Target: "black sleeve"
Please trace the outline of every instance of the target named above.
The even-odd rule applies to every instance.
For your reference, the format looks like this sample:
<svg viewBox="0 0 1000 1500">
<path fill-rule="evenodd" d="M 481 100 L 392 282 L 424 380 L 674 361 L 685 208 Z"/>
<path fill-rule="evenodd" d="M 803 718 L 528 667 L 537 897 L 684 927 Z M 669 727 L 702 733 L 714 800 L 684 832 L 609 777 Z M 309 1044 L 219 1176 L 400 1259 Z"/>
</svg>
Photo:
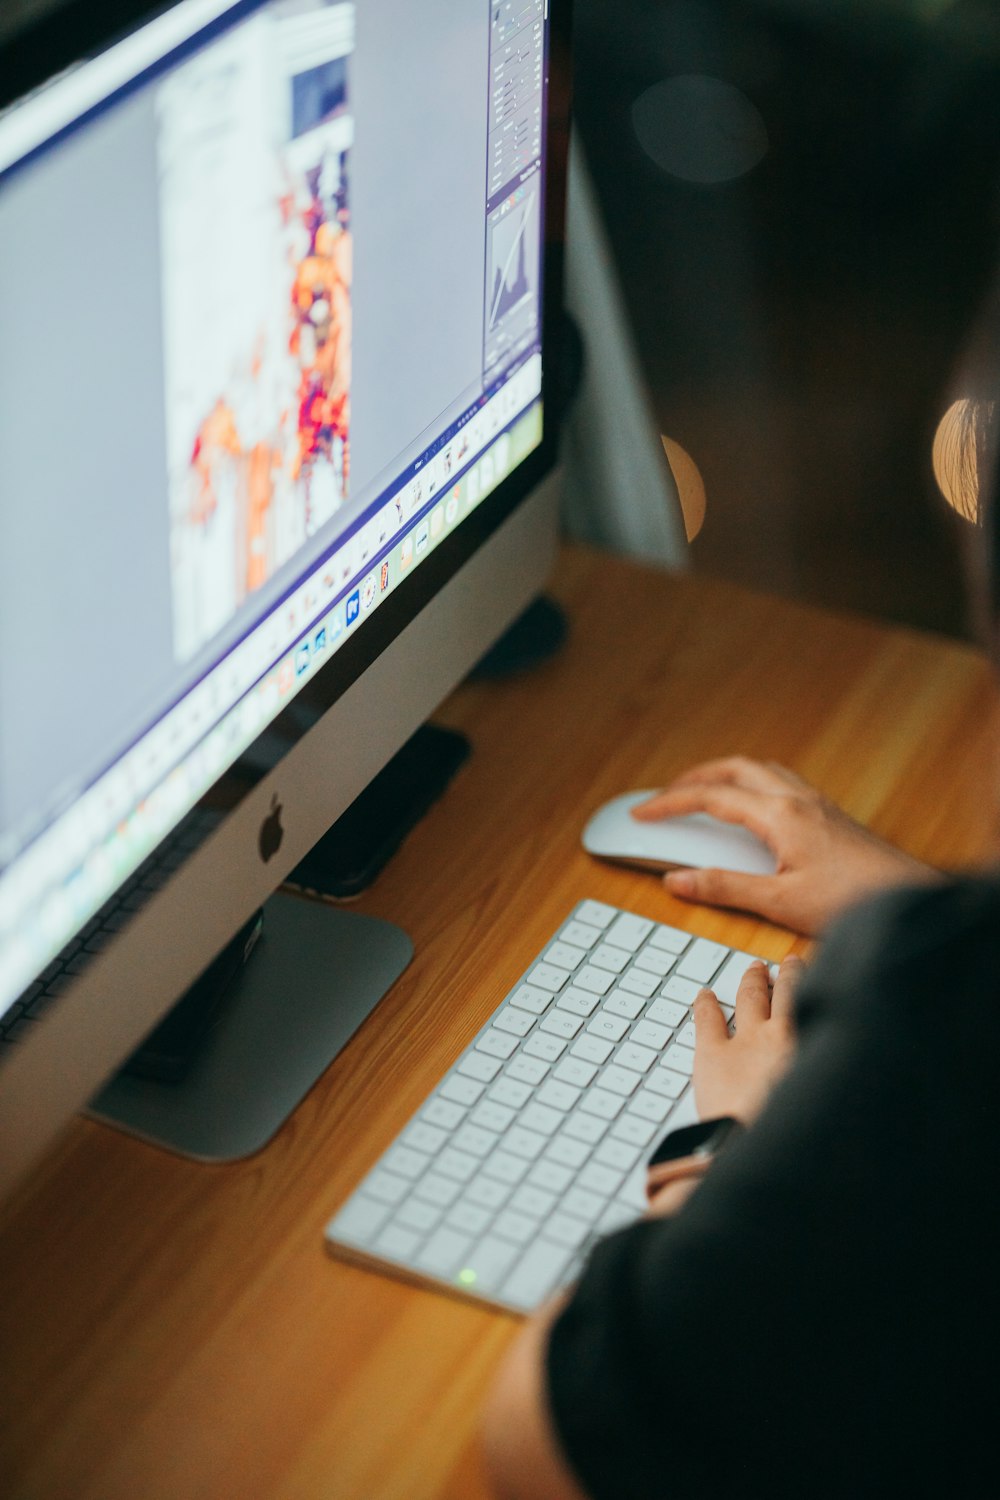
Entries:
<svg viewBox="0 0 1000 1500">
<path fill-rule="evenodd" d="M 986 1385 L 968 1375 L 980 1355 L 995 1363 L 985 1287 L 995 1282 L 996 1248 L 983 1213 L 984 1121 L 991 1114 L 999 1049 L 1000 901 L 995 884 L 969 883 L 893 896 L 861 908 L 831 934 L 804 984 L 799 1005 L 801 1041 L 795 1065 L 753 1128 L 732 1142 L 675 1220 L 641 1222 L 599 1245 L 552 1333 L 548 1354 L 549 1393 L 555 1428 L 569 1463 L 592 1500 L 706 1497 L 806 1497 L 920 1494 L 936 1464 L 951 1494 L 959 1471 L 983 1461 L 983 1437 L 995 1424 L 983 1412 Z M 961 1278 L 948 1274 L 962 1245 Z"/>
</svg>

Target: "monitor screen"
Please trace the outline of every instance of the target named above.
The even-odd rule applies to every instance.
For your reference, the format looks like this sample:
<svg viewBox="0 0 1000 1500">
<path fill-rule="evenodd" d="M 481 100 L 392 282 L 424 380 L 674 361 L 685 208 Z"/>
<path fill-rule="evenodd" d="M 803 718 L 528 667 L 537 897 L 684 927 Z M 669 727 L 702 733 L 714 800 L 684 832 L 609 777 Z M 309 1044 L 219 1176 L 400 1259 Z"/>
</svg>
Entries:
<svg viewBox="0 0 1000 1500">
<path fill-rule="evenodd" d="M 297 703 L 328 704 L 503 515 L 510 474 L 533 475 L 543 441 L 542 321 L 547 55 L 546 0 L 473 5 L 397 0 L 184 0 L 11 105 L 0 117 L 0 637 L 0 1012 L 16 1005 L 44 968 L 234 765 L 252 783 L 266 746 L 294 740 Z"/>
<path fill-rule="evenodd" d="M 0 674 L 0 1005 L 10 1002 L 324 663 L 540 441 L 541 125 L 543 121 L 543 4 L 470 7 L 457 25 L 449 0 L 415 8 L 399 1 L 275 0 L 256 6 L 190 0 L 7 113 L 0 122 L 0 436 L 4 542 L 0 549 L 0 623 L 6 648 Z M 407 124 L 413 96 L 420 96 L 420 131 Z"/>
</svg>

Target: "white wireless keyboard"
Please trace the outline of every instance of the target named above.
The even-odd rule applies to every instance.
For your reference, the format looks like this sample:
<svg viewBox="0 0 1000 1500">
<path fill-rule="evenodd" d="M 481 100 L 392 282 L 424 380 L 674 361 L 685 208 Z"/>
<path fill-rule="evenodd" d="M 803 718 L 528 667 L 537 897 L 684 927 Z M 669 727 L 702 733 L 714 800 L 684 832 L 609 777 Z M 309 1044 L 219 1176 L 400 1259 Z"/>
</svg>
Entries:
<svg viewBox="0 0 1000 1500">
<path fill-rule="evenodd" d="M 579 905 L 326 1228 L 330 1249 L 374 1259 L 383 1269 L 426 1279 L 514 1311 L 528 1311 L 573 1277 L 591 1240 L 635 1220 L 645 1208 L 646 1162 L 665 1132 L 696 1120 L 691 1083 L 695 1038 L 690 1006 L 702 985 L 711 985 L 731 1020 L 738 982 L 753 956 L 593 900 Z"/>
</svg>

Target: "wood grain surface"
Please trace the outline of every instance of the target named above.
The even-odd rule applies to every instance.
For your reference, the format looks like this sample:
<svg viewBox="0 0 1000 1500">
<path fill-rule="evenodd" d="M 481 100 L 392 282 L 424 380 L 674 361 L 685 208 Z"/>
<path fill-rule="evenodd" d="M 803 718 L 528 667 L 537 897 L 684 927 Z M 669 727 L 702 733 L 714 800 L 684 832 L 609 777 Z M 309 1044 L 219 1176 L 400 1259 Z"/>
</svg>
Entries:
<svg viewBox="0 0 1000 1500">
<path fill-rule="evenodd" d="M 949 641 L 773 600 L 701 577 L 674 577 L 576 548 L 563 555 L 552 589 L 568 610 L 572 632 L 563 654 L 534 672 L 505 682 L 464 685 L 436 716 L 470 735 L 475 755 L 358 907 L 401 923 L 416 942 L 414 962 L 268 1148 L 247 1163 L 212 1168 L 176 1159 L 81 1118 L 0 1217 L 0 1493 L 12 1500 L 486 1500 L 475 1438 L 479 1405 L 516 1320 L 331 1259 L 323 1247 L 323 1225 L 575 903 L 591 896 L 778 959 L 795 945 L 790 934 L 745 916 L 680 905 L 650 876 L 596 864 L 578 842 L 587 812 L 614 793 L 659 784 L 697 759 L 736 751 L 782 760 L 820 785 L 855 815 L 915 854 L 949 868 L 984 857 L 993 844 L 996 710 L 988 667 L 974 651 Z"/>
</svg>

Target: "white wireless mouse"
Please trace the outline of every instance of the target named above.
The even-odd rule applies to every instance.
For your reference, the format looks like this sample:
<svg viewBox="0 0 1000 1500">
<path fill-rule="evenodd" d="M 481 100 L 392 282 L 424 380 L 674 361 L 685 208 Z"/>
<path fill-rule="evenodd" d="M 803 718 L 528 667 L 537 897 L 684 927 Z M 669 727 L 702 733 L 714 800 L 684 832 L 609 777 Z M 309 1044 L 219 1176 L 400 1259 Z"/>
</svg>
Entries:
<svg viewBox="0 0 1000 1500">
<path fill-rule="evenodd" d="M 615 798 L 600 808 L 586 825 L 582 837 L 584 848 L 591 854 L 608 860 L 658 870 L 679 867 L 712 867 L 753 874 L 774 874 L 777 861 L 772 852 L 762 841 L 745 829 L 699 813 L 652 822 L 639 822 L 630 816 L 631 809 L 654 794 L 650 791 L 637 791 Z"/>
</svg>

